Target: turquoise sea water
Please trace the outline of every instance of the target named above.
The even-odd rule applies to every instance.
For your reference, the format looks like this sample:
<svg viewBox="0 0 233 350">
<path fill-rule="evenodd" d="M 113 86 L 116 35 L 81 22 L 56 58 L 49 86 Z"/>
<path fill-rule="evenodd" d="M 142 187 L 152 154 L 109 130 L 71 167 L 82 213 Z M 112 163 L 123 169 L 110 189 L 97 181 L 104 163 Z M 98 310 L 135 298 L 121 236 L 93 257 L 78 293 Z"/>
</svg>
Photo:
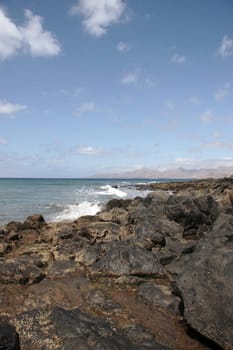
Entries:
<svg viewBox="0 0 233 350">
<path fill-rule="evenodd" d="M 24 221 L 27 216 L 37 213 L 42 214 L 47 221 L 51 221 L 72 220 L 83 215 L 93 215 L 104 207 L 107 201 L 113 198 L 132 198 L 136 196 L 145 196 L 149 191 L 137 191 L 132 184 L 154 182 L 157 180 L 139 179 L 141 180 L 109 179 L 11 179 L 0 178 L 0 226 L 8 222 L 14 220 Z"/>
</svg>

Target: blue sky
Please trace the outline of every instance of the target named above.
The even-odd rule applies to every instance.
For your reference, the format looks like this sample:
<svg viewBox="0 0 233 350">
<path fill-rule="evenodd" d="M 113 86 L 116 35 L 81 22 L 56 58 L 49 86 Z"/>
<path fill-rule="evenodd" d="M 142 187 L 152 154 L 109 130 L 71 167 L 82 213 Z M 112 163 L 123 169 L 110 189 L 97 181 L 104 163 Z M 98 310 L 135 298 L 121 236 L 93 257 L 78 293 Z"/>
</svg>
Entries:
<svg viewBox="0 0 233 350">
<path fill-rule="evenodd" d="M 112 173 L 144 168 L 164 169 L 181 167 L 188 168 L 204 168 L 233 165 L 233 0 L 78 0 L 20 1 L 0 1 L 0 177 L 81 177 L 101 173 Z"/>
</svg>

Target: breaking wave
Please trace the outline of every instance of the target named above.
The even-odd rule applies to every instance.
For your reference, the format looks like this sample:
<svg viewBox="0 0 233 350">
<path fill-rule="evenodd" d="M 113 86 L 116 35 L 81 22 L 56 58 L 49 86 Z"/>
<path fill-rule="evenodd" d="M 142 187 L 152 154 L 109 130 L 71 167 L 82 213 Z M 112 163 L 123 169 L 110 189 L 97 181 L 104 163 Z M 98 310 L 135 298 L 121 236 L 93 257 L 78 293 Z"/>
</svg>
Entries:
<svg viewBox="0 0 233 350">
<path fill-rule="evenodd" d="M 100 203 L 93 203 L 86 201 L 85 201 L 78 204 L 74 204 L 65 206 L 64 210 L 60 213 L 56 215 L 53 217 L 53 221 L 59 221 L 74 220 L 82 216 L 89 215 L 94 215 L 102 209 L 100 208 L 102 208 Z"/>
<path fill-rule="evenodd" d="M 127 193 L 123 191 L 118 189 L 118 188 L 113 187 L 110 185 L 105 185 L 100 187 L 102 188 L 100 189 L 104 190 L 100 192 L 96 192 L 101 195 L 116 196 L 120 198 L 123 198 L 127 196 Z"/>
</svg>

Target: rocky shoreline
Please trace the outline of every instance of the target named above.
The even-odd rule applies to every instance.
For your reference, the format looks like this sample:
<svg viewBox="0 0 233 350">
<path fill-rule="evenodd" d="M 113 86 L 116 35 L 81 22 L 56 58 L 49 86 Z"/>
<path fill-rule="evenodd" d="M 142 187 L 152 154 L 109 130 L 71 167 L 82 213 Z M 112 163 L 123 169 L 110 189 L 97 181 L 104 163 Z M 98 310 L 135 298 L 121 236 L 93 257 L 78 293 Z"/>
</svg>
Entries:
<svg viewBox="0 0 233 350">
<path fill-rule="evenodd" d="M 86 216 L 72 222 L 46 223 L 41 215 L 33 215 L 22 222 L 10 222 L 0 230 L 0 350 L 76 350 L 101 350 L 105 349 L 118 350 L 176 350 L 233 349 L 233 176 L 229 178 L 145 185 L 153 191 L 145 198 L 136 197 L 132 200 L 110 200 L 103 211 L 94 216 Z"/>
</svg>

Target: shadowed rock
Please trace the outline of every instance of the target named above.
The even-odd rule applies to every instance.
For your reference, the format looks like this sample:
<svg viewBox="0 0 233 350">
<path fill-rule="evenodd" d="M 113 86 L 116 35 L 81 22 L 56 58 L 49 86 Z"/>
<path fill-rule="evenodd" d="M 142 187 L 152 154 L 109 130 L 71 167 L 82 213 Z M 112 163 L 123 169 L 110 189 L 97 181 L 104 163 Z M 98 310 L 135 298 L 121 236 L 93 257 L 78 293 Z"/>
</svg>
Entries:
<svg viewBox="0 0 233 350">
<path fill-rule="evenodd" d="M 18 335 L 14 327 L 10 325 L 6 324 L 0 324 L 0 349 L 3 350 L 20 350 L 19 340 Z"/>
</svg>

